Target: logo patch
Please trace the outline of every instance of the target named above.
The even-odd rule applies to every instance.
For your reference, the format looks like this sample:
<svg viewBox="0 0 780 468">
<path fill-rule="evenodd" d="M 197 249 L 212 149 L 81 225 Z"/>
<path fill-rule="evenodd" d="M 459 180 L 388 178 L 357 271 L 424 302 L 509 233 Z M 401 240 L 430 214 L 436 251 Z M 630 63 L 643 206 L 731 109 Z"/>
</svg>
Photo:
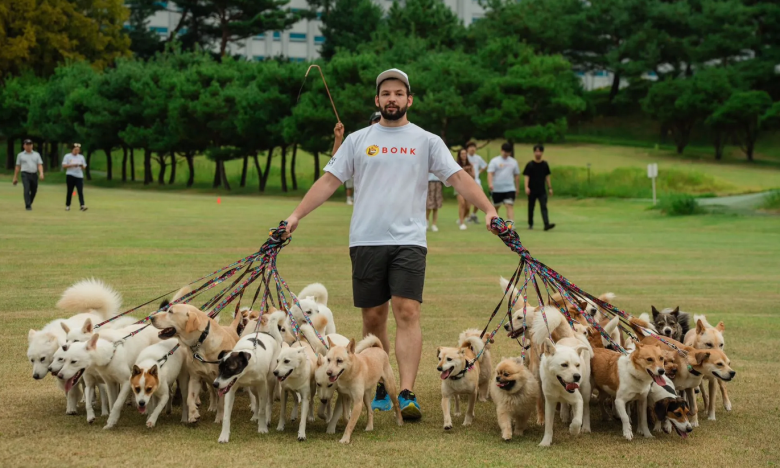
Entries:
<svg viewBox="0 0 780 468">
<path fill-rule="evenodd" d="M 372 157 L 378 154 L 379 152 L 379 147 L 376 145 L 370 145 L 366 150 L 366 155 L 370 157 Z"/>
</svg>

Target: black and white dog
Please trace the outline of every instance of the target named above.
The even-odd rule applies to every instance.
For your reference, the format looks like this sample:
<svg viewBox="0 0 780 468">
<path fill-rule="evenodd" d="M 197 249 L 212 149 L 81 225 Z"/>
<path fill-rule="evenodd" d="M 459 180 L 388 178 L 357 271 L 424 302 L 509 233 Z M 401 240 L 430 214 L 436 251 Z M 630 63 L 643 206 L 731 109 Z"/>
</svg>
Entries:
<svg viewBox="0 0 780 468">
<path fill-rule="evenodd" d="M 679 307 L 674 308 L 676 309 L 666 308 L 659 312 L 653 305 L 652 310 L 653 322 L 658 333 L 669 338 L 682 342 L 685 335 L 689 330 L 689 315 L 684 312 L 680 312 Z"/>
</svg>

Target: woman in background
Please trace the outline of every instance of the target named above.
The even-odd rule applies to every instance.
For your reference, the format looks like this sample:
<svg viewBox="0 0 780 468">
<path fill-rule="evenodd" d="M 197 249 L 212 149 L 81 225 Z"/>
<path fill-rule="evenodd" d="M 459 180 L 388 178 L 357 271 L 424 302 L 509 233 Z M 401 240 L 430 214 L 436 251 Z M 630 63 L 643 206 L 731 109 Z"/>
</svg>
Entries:
<svg viewBox="0 0 780 468">
<path fill-rule="evenodd" d="M 461 195 L 456 192 L 458 203 L 459 215 L 458 222 L 460 230 L 466 230 L 467 228 L 465 221 L 468 216 L 470 207 L 467 201 Z M 458 151 L 457 162 L 462 169 L 474 179 L 474 169 L 470 162 L 469 163 L 468 154 L 466 148 L 462 148 Z"/>
</svg>

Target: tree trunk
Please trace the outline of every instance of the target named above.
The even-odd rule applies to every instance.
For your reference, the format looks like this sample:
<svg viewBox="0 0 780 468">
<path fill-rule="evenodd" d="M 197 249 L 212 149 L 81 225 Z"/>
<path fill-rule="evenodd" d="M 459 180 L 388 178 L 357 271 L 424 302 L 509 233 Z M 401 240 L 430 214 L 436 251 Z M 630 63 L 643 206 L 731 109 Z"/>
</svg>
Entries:
<svg viewBox="0 0 780 468">
<path fill-rule="evenodd" d="M 281 187 L 282 191 L 286 193 L 288 190 L 287 186 L 286 173 L 286 155 L 287 145 L 282 145 L 281 148 Z"/>
<path fill-rule="evenodd" d="M 164 153 L 162 154 L 158 153 L 157 159 L 160 166 L 158 177 L 158 185 L 165 185 L 166 162 L 166 158 Z"/>
<path fill-rule="evenodd" d="M 111 148 L 105 148 L 104 151 L 106 155 L 107 161 L 107 180 L 112 180 L 112 163 L 113 163 L 112 159 Z"/>
<path fill-rule="evenodd" d="M 92 151 L 90 148 L 86 153 L 86 161 L 87 167 L 86 165 L 85 171 L 86 179 L 88 180 L 92 180 L 91 178 L 91 174 L 90 170 L 91 164 Z"/>
<path fill-rule="evenodd" d="M 194 160 L 194 154 L 190 152 L 186 152 L 185 156 L 187 163 L 189 172 L 187 184 L 187 187 L 191 187 L 194 183 L 194 163 L 193 158 Z"/>
<path fill-rule="evenodd" d="M 176 156 L 174 151 L 171 151 L 170 155 L 171 157 L 171 170 L 168 183 L 169 185 L 173 185 L 175 183 L 176 173 L 176 166 L 177 168 L 176 160 Z"/>
<path fill-rule="evenodd" d="M 611 103 L 617 95 L 619 91 L 620 81 L 620 74 L 616 72 L 615 72 L 613 77 L 613 81 L 611 86 L 609 98 L 609 102 Z"/>
<path fill-rule="evenodd" d="M 125 182 L 127 181 L 127 166 L 128 154 L 128 150 L 127 146 L 123 145 L 122 147 L 123 153 L 122 165 L 121 172 L 122 176 L 122 181 Z"/>
<path fill-rule="evenodd" d="M 130 167 L 131 181 L 135 181 L 135 173 L 134 152 L 134 148 L 130 147 Z"/>
<path fill-rule="evenodd" d="M 58 142 L 51 142 L 50 153 L 50 169 L 54 170 L 58 168 L 59 164 L 59 157 L 58 153 L 59 151 L 59 147 Z"/>
<path fill-rule="evenodd" d="M 293 147 L 293 151 L 291 163 L 291 172 L 290 170 L 293 191 L 298 189 L 297 179 L 295 171 L 296 167 L 297 146 L 296 142 Z"/>
<path fill-rule="evenodd" d="M 260 187 L 260 192 L 264 192 L 267 184 L 267 180 L 269 175 L 273 152 L 273 146 L 268 151 L 266 163 L 265 170 L 262 176 Z"/>
<path fill-rule="evenodd" d="M 244 156 L 243 159 L 242 171 L 241 175 L 240 186 L 242 188 L 246 186 L 246 181 L 248 166 L 248 156 Z"/>
<path fill-rule="evenodd" d="M 213 181 L 212 188 L 217 188 L 220 186 L 221 180 L 220 171 L 221 167 L 220 166 L 219 161 L 215 161 L 215 166 L 214 177 Z"/>
<path fill-rule="evenodd" d="M 263 173 L 260 167 L 260 165 L 258 159 L 258 155 L 256 151 L 255 152 L 253 156 L 254 164 L 256 168 L 258 174 L 259 186 L 259 190 L 263 191 L 262 190 L 263 178 Z"/>
<path fill-rule="evenodd" d="M 148 148 L 144 148 L 144 185 L 150 184 L 153 180 L 152 170 L 151 165 L 152 151 Z"/>
<path fill-rule="evenodd" d="M 315 150 L 314 155 L 314 180 L 315 182 L 319 179 L 320 175 L 320 169 L 319 152 Z"/>
<path fill-rule="evenodd" d="M 720 131 L 719 133 L 716 129 L 715 134 L 713 141 L 715 150 L 715 160 L 721 160 L 722 158 L 726 140 L 726 138 Z"/>
<path fill-rule="evenodd" d="M 15 162 L 14 139 L 9 137 L 7 140 L 7 147 L 6 149 L 7 153 L 5 167 L 8 170 L 14 170 Z"/>
<path fill-rule="evenodd" d="M 228 180 L 226 174 L 224 163 L 224 161 L 219 161 L 218 163 L 220 167 L 220 171 L 222 182 L 223 185 L 225 189 L 230 190 L 231 190 L 231 188 Z"/>
</svg>

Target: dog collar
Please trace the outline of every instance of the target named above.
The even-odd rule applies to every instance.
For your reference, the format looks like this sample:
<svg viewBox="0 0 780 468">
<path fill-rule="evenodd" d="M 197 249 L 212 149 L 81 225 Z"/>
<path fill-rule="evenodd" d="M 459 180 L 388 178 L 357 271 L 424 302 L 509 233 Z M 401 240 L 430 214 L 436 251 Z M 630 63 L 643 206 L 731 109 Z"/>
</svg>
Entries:
<svg viewBox="0 0 780 468">
<path fill-rule="evenodd" d="M 195 353 L 198 351 L 202 344 L 210 333 L 210 322 L 211 321 L 207 322 L 207 326 L 202 333 L 194 346 L 191 346 L 192 351 Z"/>
<path fill-rule="evenodd" d="M 693 369 L 693 368 L 689 363 L 688 366 L 688 370 L 692 375 L 697 376 L 703 375 L 699 372 Z"/>
</svg>

